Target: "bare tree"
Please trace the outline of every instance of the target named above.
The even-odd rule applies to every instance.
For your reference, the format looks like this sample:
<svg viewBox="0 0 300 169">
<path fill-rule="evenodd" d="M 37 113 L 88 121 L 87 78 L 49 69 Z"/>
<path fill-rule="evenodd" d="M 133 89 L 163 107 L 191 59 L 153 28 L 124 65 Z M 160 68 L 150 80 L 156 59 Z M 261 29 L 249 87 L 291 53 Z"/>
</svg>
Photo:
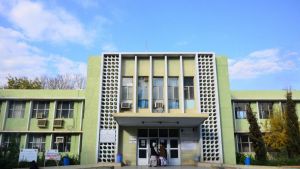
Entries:
<svg viewBox="0 0 300 169">
<path fill-rule="evenodd" d="M 82 74 L 66 74 L 64 75 L 58 75 L 54 77 L 44 76 L 41 77 L 40 80 L 44 89 L 85 89 L 86 79 Z"/>
</svg>

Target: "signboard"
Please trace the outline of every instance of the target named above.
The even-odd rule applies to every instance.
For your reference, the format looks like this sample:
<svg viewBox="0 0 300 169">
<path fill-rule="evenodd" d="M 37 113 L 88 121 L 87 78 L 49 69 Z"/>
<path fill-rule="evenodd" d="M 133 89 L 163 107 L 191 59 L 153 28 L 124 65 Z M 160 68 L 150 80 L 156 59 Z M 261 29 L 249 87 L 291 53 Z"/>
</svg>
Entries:
<svg viewBox="0 0 300 169">
<path fill-rule="evenodd" d="M 196 150 L 197 148 L 197 142 L 191 141 L 182 141 L 181 144 L 181 150 Z"/>
<path fill-rule="evenodd" d="M 115 143 L 116 141 L 116 130 L 112 129 L 101 129 L 100 132 L 100 142 L 103 143 L 109 143 L 107 142 L 111 143 Z"/>
<path fill-rule="evenodd" d="M 137 140 L 138 139 L 134 136 L 130 136 L 129 139 L 129 143 L 132 144 L 136 144 Z"/>
<path fill-rule="evenodd" d="M 49 149 L 51 150 L 47 150 L 45 153 L 45 160 L 51 160 L 60 161 L 61 157 L 58 151 L 59 150 L 53 149 Z"/>
<path fill-rule="evenodd" d="M 21 149 L 19 156 L 19 160 L 17 161 L 22 162 L 28 162 L 37 161 L 38 149 Z"/>
</svg>

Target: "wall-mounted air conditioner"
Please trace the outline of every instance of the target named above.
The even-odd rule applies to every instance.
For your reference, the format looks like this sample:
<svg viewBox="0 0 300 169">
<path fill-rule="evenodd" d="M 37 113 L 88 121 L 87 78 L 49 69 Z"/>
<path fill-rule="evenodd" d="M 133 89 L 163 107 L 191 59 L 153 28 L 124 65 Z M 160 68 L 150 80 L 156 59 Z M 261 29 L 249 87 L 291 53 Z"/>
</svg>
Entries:
<svg viewBox="0 0 300 169">
<path fill-rule="evenodd" d="M 38 127 L 47 127 L 47 119 L 38 119 L 37 124 Z"/>
<path fill-rule="evenodd" d="M 53 127 L 59 128 L 63 127 L 63 124 L 64 120 L 62 119 L 54 119 Z"/>
</svg>

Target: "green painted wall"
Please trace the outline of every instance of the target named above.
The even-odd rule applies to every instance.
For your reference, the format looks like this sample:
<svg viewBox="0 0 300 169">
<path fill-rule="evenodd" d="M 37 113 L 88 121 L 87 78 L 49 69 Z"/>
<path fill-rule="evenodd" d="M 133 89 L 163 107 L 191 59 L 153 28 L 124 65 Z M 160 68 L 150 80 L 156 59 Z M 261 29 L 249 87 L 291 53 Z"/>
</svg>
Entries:
<svg viewBox="0 0 300 169">
<path fill-rule="evenodd" d="M 138 76 L 148 76 L 149 78 L 150 72 L 150 62 L 149 58 L 139 58 L 138 61 Z"/>
<path fill-rule="evenodd" d="M 222 134 L 223 156 L 224 163 L 229 164 L 236 164 L 235 151 L 234 128 L 233 123 L 234 125 L 232 110 L 231 102 L 230 89 L 228 74 L 228 69 L 227 58 L 225 57 L 218 57 L 216 58 L 217 70 L 218 88 L 220 107 L 221 128 Z"/>
<path fill-rule="evenodd" d="M 119 152 L 122 153 L 123 157 L 123 161 L 125 164 L 132 165 L 137 165 L 136 157 L 137 143 L 129 143 L 130 138 L 134 137 L 137 138 L 137 128 L 133 127 L 120 127 L 119 132 Z"/>
<path fill-rule="evenodd" d="M 159 58 L 153 57 L 152 60 L 153 72 L 153 76 L 164 76 L 165 72 L 165 63 L 164 58 Z"/>
<path fill-rule="evenodd" d="M 86 95 L 84 115 L 83 122 L 83 134 L 82 143 L 81 160 L 81 164 L 93 164 L 97 163 L 96 151 L 97 145 L 97 138 L 98 118 L 99 102 L 99 98 L 100 74 L 100 66 L 101 60 L 100 62 L 101 57 L 90 57 L 88 61 L 88 68 L 87 72 L 88 74 L 87 78 Z"/>
<path fill-rule="evenodd" d="M 134 58 L 122 58 L 122 76 L 134 76 L 135 60 Z"/>
</svg>

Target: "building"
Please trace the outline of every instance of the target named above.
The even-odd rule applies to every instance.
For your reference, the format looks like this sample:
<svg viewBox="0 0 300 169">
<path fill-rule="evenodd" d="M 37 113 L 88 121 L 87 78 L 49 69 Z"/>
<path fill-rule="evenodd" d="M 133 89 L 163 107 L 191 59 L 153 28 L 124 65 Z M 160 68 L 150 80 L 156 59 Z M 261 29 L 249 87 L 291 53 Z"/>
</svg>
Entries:
<svg viewBox="0 0 300 169">
<path fill-rule="evenodd" d="M 231 91 L 229 83 L 227 57 L 216 57 L 214 53 L 206 52 L 147 53 L 135 52 L 131 53 L 105 53 L 100 57 L 90 57 L 88 64 L 87 86 L 85 90 L 0 90 L 0 140 L 2 145 L 10 144 L 12 138 L 16 138 L 21 148 L 38 148 L 40 152 L 49 149 L 57 149 L 62 152 L 80 156 L 81 164 L 110 163 L 114 162 L 118 153 L 122 154 L 124 163 L 131 165 L 147 165 L 149 157 L 149 147 L 154 142 L 165 145 L 168 153 L 168 160 L 170 165 L 192 165 L 196 159 L 205 162 L 236 164 L 236 152 L 252 153 L 251 142 L 248 136 L 248 123 L 245 117 L 245 105 L 250 104 L 257 114 L 258 120 L 261 124 L 270 117 L 271 109 L 284 107 L 285 91 Z M 300 91 L 293 91 L 293 98 L 297 103 L 298 116 L 300 116 Z"/>
</svg>

